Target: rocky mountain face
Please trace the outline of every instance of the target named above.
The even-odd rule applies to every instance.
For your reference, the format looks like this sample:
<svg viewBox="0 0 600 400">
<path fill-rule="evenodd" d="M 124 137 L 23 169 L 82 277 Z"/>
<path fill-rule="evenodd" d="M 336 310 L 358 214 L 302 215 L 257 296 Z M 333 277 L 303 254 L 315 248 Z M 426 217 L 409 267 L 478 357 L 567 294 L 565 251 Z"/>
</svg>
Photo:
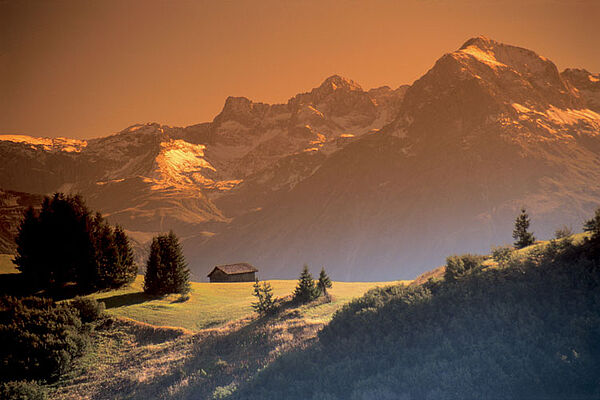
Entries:
<svg viewBox="0 0 600 400">
<path fill-rule="evenodd" d="M 461 48 L 440 58 L 430 70 L 412 85 L 393 89 L 386 87 L 365 91 L 353 81 L 334 75 L 309 92 L 294 96 L 285 104 L 268 105 L 237 97 L 228 98 L 222 111 L 212 122 L 180 128 L 152 124 L 132 126 L 113 136 L 86 141 L 0 136 L 0 187 L 36 193 L 62 191 L 83 193 L 92 207 L 125 226 L 141 244 L 155 232 L 173 229 L 184 238 L 187 257 L 196 278 L 202 278 L 212 265 L 242 261 L 258 265 L 260 278 L 292 278 L 306 262 L 316 269 L 322 265 L 338 280 L 406 279 L 443 262 L 444 256 L 457 252 L 489 250 L 489 243 L 509 243 L 514 216 L 523 204 L 530 212 L 537 237 L 546 238 L 563 223 L 577 228 L 600 202 L 600 154 L 599 75 L 571 68 L 560 73 L 551 61 L 531 51 L 481 37 L 468 40 Z"/>
<path fill-rule="evenodd" d="M 42 196 L 25 193 L 3 190 L 0 189 L 0 253 L 7 254 L 11 254 L 15 252 L 16 246 L 14 239 L 18 232 L 18 228 L 23 215 L 26 209 L 30 207 L 40 207 L 42 200 Z"/>
</svg>

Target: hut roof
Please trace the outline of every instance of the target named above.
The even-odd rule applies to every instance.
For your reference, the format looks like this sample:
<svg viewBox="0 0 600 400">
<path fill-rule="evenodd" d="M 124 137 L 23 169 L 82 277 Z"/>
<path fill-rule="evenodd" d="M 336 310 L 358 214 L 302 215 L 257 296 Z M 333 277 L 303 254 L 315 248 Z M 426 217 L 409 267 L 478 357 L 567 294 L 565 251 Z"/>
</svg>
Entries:
<svg viewBox="0 0 600 400">
<path fill-rule="evenodd" d="M 214 267 L 214 269 L 206 276 L 210 277 L 217 269 L 228 275 L 234 275 L 255 272 L 259 271 L 255 267 L 250 264 L 246 263 L 235 263 L 237 264 L 218 265 Z"/>
</svg>

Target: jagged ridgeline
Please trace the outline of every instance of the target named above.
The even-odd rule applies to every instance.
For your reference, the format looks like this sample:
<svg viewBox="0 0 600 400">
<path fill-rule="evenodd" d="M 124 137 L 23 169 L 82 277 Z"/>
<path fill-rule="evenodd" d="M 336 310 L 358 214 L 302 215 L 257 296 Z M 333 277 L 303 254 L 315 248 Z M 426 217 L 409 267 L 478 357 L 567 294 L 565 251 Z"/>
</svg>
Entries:
<svg viewBox="0 0 600 400">
<path fill-rule="evenodd" d="M 420 286 L 405 287 L 397 286 L 374 290 L 345 306 L 321 332 L 317 342 L 306 350 L 285 355 L 260 373 L 256 379 L 237 393 L 238 399 L 453 399 L 497 398 L 516 399 L 597 399 L 600 394 L 600 240 L 600 236 L 575 245 L 568 239 L 515 252 L 510 260 L 504 260 L 501 265 L 482 263 L 453 280 L 432 280 Z M 479 257 L 467 256 L 472 261 Z"/>
<path fill-rule="evenodd" d="M 299 264 L 322 265 L 339 281 L 409 279 L 436 265 L 442 265 L 445 255 L 460 251 L 485 252 L 490 243 L 504 243 L 513 218 L 523 204 L 528 208 L 536 235 L 548 238 L 560 224 L 576 226 L 595 209 L 600 193 L 600 74 L 577 69 L 558 70 L 553 61 L 530 50 L 477 36 L 441 58 L 409 87 L 364 89 L 354 81 L 335 75 L 305 93 L 297 94 L 282 104 L 267 104 L 240 97 L 228 97 L 221 112 L 210 122 L 184 127 L 171 127 L 155 123 L 134 125 L 114 135 L 90 140 L 46 139 L 15 135 L 0 136 L 0 188 L 32 193 L 81 193 L 92 207 L 123 226 L 142 249 L 155 232 L 174 230 L 185 238 L 186 255 L 194 279 L 202 278 L 212 267 L 233 257 L 261 267 L 261 272 L 271 278 L 294 279 Z"/>
</svg>

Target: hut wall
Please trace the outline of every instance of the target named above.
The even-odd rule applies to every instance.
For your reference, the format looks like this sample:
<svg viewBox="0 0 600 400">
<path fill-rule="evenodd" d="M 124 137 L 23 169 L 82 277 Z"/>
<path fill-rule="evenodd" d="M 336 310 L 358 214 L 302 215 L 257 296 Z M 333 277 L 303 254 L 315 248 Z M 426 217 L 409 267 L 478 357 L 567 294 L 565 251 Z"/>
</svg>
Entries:
<svg viewBox="0 0 600 400">
<path fill-rule="evenodd" d="M 255 272 L 252 272 L 240 274 L 228 275 L 219 270 L 215 270 L 210 277 L 210 282 L 255 282 Z"/>
</svg>

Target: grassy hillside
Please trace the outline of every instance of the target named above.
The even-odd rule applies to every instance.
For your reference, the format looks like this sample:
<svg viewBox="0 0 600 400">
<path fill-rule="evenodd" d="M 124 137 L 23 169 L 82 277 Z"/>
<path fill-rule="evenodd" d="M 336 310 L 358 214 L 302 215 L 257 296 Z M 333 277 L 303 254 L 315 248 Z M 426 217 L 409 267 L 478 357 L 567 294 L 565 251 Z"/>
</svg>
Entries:
<svg viewBox="0 0 600 400">
<path fill-rule="evenodd" d="M 93 346 L 60 381 L 46 387 L 54 399 L 143 399 L 154 398 L 177 399 L 211 399 L 222 398 L 235 390 L 240 383 L 252 378 L 260 370 L 293 349 L 304 348 L 315 339 L 316 335 L 345 303 L 371 289 L 401 282 L 369 283 L 348 283 L 334 282 L 331 290 L 332 302 L 327 302 L 323 298 L 302 306 L 287 305 L 272 317 L 258 318 L 249 306 L 253 300 L 251 283 L 216 284 L 206 283 L 192 283 L 191 299 L 179 303 L 177 295 L 151 299 L 141 293 L 142 277 L 138 278 L 131 287 L 115 291 L 94 294 L 90 296 L 106 303 L 108 314 L 116 318 L 110 318 L 92 332 Z M 297 281 L 271 281 L 276 296 L 288 296 L 294 288 Z"/>
<path fill-rule="evenodd" d="M 252 283 L 192 283 L 190 297 L 187 301 L 181 302 L 179 296 L 153 297 L 145 295 L 142 290 L 144 276 L 139 276 L 131 286 L 118 290 L 93 294 L 92 297 L 105 303 L 108 313 L 115 316 L 126 317 L 138 321 L 158 326 L 180 327 L 193 331 L 197 331 L 219 325 L 248 316 L 252 314 L 251 304 L 255 299 L 252 294 Z M 303 312 L 306 318 L 319 322 L 328 322 L 336 310 L 353 298 L 361 296 L 368 290 L 377 287 L 401 282 L 334 282 L 331 290 L 332 302 L 306 308 Z M 292 293 L 297 283 L 295 280 L 275 280 L 270 282 L 273 288 L 275 297 L 284 297 Z"/>
<path fill-rule="evenodd" d="M 541 243 L 513 253 L 509 261 L 495 265 L 481 264 L 463 274 L 410 287 L 391 287 L 372 291 L 345 306 L 319 334 L 317 340 L 304 350 L 286 354 L 260 373 L 254 380 L 240 388 L 233 397 L 246 400 L 272 398 L 299 399 L 447 399 L 486 398 L 529 399 L 600 399 L 600 289 L 600 238 L 584 242 L 581 236 L 571 244 L 567 241 Z"/>
</svg>

